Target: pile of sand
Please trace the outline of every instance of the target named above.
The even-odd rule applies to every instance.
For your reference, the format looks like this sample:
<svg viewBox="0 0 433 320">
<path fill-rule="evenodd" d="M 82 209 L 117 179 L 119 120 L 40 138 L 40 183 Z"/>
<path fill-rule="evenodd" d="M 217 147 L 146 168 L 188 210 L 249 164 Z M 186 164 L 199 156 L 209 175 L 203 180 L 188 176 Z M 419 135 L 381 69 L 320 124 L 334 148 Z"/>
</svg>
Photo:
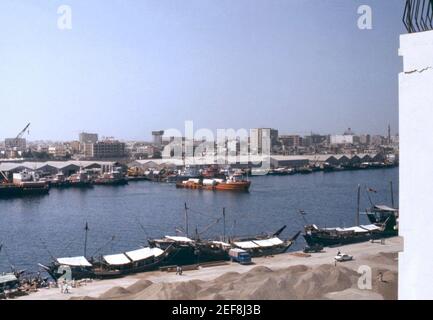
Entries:
<svg viewBox="0 0 433 320">
<path fill-rule="evenodd" d="M 312 267 L 299 265 L 275 271 L 263 266 L 256 267 L 245 273 L 228 272 L 210 281 L 194 280 L 189 281 L 153 283 L 148 280 L 141 280 L 127 288 L 115 287 L 102 294 L 98 299 L 123 299 L 156 300 L 167 299 L 174 300 L 217 299 L 221 300 L 242 299 L 250 300 L 255 299 L 261 300 L 270 299 L 339 299 L 346 298 L 369 299 L 395 299 L 397 292 L 396 282 L 397 276 L 395 272 L 374 269 L 375 276 L 382 271 L 384 282 L 374 281 L 373 290 L 363 291 L 356 289 L 359 275 L 356 271 L 340 265 L 326 264 Z"/>
</svg>

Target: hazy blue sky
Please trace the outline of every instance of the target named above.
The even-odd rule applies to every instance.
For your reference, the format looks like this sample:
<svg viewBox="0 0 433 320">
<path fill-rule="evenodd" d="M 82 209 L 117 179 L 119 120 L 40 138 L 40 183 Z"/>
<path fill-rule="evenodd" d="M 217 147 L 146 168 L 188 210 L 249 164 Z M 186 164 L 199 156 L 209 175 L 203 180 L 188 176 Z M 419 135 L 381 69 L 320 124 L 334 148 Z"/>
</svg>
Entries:
<svg viewBox="0 0 433 320">
<path fill-rule="evenodd" d="M 124 139 L 149 139 L 151 129 L 182 128 L 185 120 L 193 120 L 196 129 L 275 127 L 283 133 L 340 133 L 350 126 L 356 132 L 385 133 L 388 122 L 396 132 L 398 123 L 398 74 L 401 68 L 401 59 L 398 55 L 399 35 L 404 32 L 401 20 L 404 1 L 390 0 L 176 0 L 129 1 L 121 0 L 66 0 L 60 1 L 0 0 L 0 139 L 16 135 L 28 121 L 32 123 L 28 139 L 74 139 L 82 129 Z M 366 3 L 373 8 L 373 30 L 359 30 L 357 26 L 357 7 Z M 62 31 L 57 28 L 57 9 L 62 3 L 72 6 L 72 30 Z"/>
</svg>

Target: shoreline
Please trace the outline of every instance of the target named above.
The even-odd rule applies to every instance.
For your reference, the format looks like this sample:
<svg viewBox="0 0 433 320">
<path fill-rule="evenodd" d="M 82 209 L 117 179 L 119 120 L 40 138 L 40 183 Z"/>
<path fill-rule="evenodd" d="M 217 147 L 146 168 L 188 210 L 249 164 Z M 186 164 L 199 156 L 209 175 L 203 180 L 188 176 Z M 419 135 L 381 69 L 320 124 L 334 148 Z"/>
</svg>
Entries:
<svg viewBox="0 0 433 320">
<path fill-rule="evenodd" d="M 61 293 L 59 288 L 43 288 L 28 295 L 15 298 L 17 300 L 54 300 L 81 299 L 85 298 L 90 299 L 98 298 L 103 295 L 102 299 L 123 298 L 128 298 L 128 292 L 125 288 L 144 281 L 160 286 L 186 284 L 195 281 L 212 284 L 220 277 L 229 274 L 239 274 L 232 279 L 236 280 L 251 273 L 255 273 L 264 268 L 272 272 L 281 273 L 294 267 L 306 268 L 306 274 L 314 273 L 320 267 L 332 272 L 331 266 L 346 274 L 350 270 L 355 273 L 361 265 L 366 265 L 372 268 L 373 274 L 380 270 L 390 272 L 395 275 L 398 271 L 398 264 L 396 259 L 390 259 L 389 255 L 403 251 L 403 239 L 399 237 L 385 239 L 385 244 L 366 242 L 330 248 L 325 246 L 323 253 L 313 253 L 308 258 L 299 251 L 295 251 L 268 257 L 253 258 L 253 265 L 242 265 L 230 262 L 219 266 L 201 267 L 197 270 L 186 271 L 180 276 L 172 272 L 154 271 L 131 275 L 116 279 L 96 280 L 76 288 L 72 288 L 68 294 Z M 335 292 L 325 298 L 340 299 L 348 297 L 374 299 L 387 298 L 381 296 L 372 290 L 360 290 L 351 288 L 350 292 L 346 292 L 344 297 Z M 354 256 L 354 260 L 342 263 L 335 267 L 333 259 L 338 250 Z M 123 295 L 119 293 L 110 295 L 108 291 L 118 288 Z M 144 300 L 147 297 L 139 297 Z M 393 296 L 393 291 L 389 295 Z"/>
</svg>

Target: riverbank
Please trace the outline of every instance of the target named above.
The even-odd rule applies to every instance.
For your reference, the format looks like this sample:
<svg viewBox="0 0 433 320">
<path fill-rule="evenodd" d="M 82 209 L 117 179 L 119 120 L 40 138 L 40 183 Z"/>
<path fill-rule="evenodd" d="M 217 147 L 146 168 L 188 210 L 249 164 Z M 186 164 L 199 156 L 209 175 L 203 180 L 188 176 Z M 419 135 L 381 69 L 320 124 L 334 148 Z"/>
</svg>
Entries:
<svg viewBox="0 0 433 320">
<path fill-rule="evenodd" d="M 35 293 L 17 299 L 30 300 L 103 299 L 397 299 L 397 278 L 398 268 L 397 253 L 403 249 L 403 240 L 398 237 L 386 239 L 385 244 L 369 242 L 325 249 L 320 253 L 313 253 L 308 257 L 300 252 L 292 252 L 274 256 L 253 259 L 254 264 L 246 266 L 232 263 L 183 272 L 181 276 L 171 273 L 157 271 L 138 274 L 118 279 L 94 281 L 78 288 L 72 288 L 68 294 L 61 293 L 59 288 L 41 289 Z M 360 290 L 358 286 L 359 274 L 357 273 L 360 266 L 369 266 L 372 271 L 372 290 Z M 354 256 L 354 260 L 334 265 L 334 257 L 338 250 Z M 379 273 L 383 273 L 383 280 L 379 280 Z"/>
</svg>

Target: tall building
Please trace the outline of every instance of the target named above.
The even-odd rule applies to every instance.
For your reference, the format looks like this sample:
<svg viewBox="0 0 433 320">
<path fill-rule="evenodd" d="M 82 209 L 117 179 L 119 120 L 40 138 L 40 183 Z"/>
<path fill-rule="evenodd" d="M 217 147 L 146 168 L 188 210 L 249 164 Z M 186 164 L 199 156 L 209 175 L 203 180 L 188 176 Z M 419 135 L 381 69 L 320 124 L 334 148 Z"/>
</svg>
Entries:
<svg viewBox="0 0 433 320">
<path fill-rule="evenodd" d="M 87 158 L 88 156 L 89 158 L 89 147 L 87 147 L 87 153 L 86 150 L 86 143 L 87 145 L 96 143 L 98 140 L 98 134 L 94 133 L 90 133 L 82 132 L 79 134 L 80 152 L 85 154 Z"/>
<path fill-rule="evenodd" d="M 391 144 L 391 128 L 389 124 L 388 126 L 388 131 L 387 144 Z"/>
<path fill-rule="evenodd" d="M 311 135 L 308 135 L 304 137 L 302 141 L 302 145 L 306 147 L 315 146 L 319 145 L 326 142 L 328 138 L 326 135 L 315 134 L 311 133 Z"/>
<path fill-rule="evenodd" d="M 26 139 L 24 138 L 6 138 L 5 141 L 5 149 L 10 150 L 14 149 L 15 150 L 24 151 L 26 148 Z"/>
<path fill-rule="evenodd" d="M 349 144 L 353 144 L 353 135 L 331 135 L 330 138 L 330 144 L 333 145 L 340 145 Z"/>
<path fill-rule="evenodd" d="M 359 143 L 365 145 L 370 145 L 371 141 L 371 136 L 368 134 L 364 134 L 359 136 Z"/>
<path fill-rule="evenodd" d="M 280 142 L 286 147 L 298 147 L 302 145 L 302 137 L 298 135 L 281 135 L 279 138 Z"/>
<path fill-rule="evenodd" d="M 84 152 L 85 156 L 96 159 L 113 158 L 123 158 L 126 154 L 126 144 L 122 142 L 115 140 L 109 140 L 105 141 L 99 141 L 95 143 L 88 143 L 84 144 Z"/>
<path fill-rule="evenodd" d="M 161 147 L 162 145 L 162 138 L 164 134 L 164 131 L 162 130 L 158 131 L 152 131 L 153 140 L 153 144 L 157 147 Z"/>
<path fill-rule="evenodd" d="M 79 142 L 82 143 L 96 143 L 98 140 L 98 134 L 94 133 L 89 133 L 83 132 L 79 134 Z"/>
<path fill-rule="evenodd" d="M 250 153 L 257 153 L 270 152 L 280 146 L 278 131 L 277 129 L 267 128 L 256 128 L 250 130 Z"/>
</svg>

